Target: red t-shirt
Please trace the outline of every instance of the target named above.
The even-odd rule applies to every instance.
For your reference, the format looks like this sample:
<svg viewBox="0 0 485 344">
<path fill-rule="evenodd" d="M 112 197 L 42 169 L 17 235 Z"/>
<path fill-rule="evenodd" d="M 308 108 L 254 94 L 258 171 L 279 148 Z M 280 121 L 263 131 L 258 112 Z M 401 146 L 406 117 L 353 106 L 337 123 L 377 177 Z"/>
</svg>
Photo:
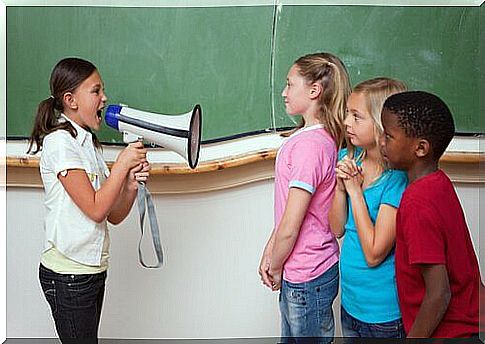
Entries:
<svg viewBox="0 0 485 344">
<path fill-rule="evenodd" d="M 444 264 L 447 269 L 451 293 L 451 299 L 447 310 L 442 320 L 431 336 L 444 338 L 453 337 L 468 337 L 479 332 L 478 324 L 479 310 L 479 286 L 480 280 L 479 267 L 461 205 L 451 182 L 444 172 L 439 170 L 413 182 L 404 193 L 397 214 L 395 262 L 398 292 L 401 310 L 405 331 L 408 333 L 415 320 L 425 294 L 425 284 L 418 264 Z"/>
</svg>

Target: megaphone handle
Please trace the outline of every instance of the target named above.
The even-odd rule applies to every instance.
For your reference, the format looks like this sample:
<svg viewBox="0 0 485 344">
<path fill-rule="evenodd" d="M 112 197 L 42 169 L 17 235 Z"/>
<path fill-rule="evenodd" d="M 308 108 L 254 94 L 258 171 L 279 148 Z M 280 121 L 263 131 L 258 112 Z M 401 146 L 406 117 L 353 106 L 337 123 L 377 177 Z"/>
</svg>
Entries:
<svg viewBox="0 0 485 344">
<path fill-rule="evenodd" d="M 139 212 L 140 220 L 140 227 L 141 233 L 140 240 L 138 246 L 139 261 L 143 267 L 148 268 L 158 268 L 162 266 L 163 262 L 163 253 L 161 244 L 158 224 L 155 212 L 155 208 L 153 203 L 151 194 L 146 187 L 144 182 L 139 182 L 138 185 L 137 200 Z M 151 231 L 153 243 L 157 258 L 158 262 L 156 265 L 147 265 L 143 260 L 141 245 L 144 233 L 144 221 L 145 217 L 146 209 L 148 209 L 148 215 Z"/>
<path fill-rule="evenodd" d="M 127 131 L 123 131 L 123 142 L 127 144 L 139 141 L 143 141 L 143 137 L 136 134 L 133 134 Z"/>
</svg>

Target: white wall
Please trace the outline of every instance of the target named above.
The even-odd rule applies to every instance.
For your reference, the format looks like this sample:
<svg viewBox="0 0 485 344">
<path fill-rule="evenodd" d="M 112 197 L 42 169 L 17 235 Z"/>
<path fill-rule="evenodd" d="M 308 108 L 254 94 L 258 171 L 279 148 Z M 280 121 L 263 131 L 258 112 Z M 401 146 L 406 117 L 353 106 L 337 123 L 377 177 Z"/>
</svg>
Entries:
<svg viewBox="0 0 485 344">
<path fill-rule="evenodd" d="M 166 259 L 164 267 L 159 270 L 146 270 L 138 264 L 137 249 L 139 235 L 136 207 L 123 224 L 112 230 L 111 264 L 100 332 L 101 337 L 110 338 L 202 338 L 279 336 L 279 314 L 276 294 L 269 291 L 261 285 L 257 271 L 260 255 L 272 225 L 273 181 L 265 181 L 226 190 L 200 194 L 170 195 L 156 195 L 155 200 Z M 43 194 L 42 189 L 8 188 L 7 196 L 7 337 L 55 337 L 53 322 L 37 281 L 37 268 L 43 237 Z M 457 187 L 468 221 L 477 248 L 479 216 L 478 186 L 461 184 Z M 151 259 L 151 246 L 143 249 Z"/>
<path fill-rule="evenodd" d="M 272 182 L 259 182 L 242 187 L 208 193 L 171 196 L 157 195 L 155 201 L 166 260 L 165 264 L 160 270 L 146 270 L 138 264 L 137 248 L 139 233 L 136 207 L 124 223 L 111 231 L 111 263 L 100 334 L 104 338 L 187 338 L 240 337 L 276 336 L 279 330 L 277 295 L 264 288 L 260 283 L 257 269 L 261 251 L 272 227 Z M 7 337 L 54 337 L 54 328 L 46 303 L 37 283 L 37 270 L 40 251 L 42 247 L 43 192 L 39 189 L 7 189 Z M 146 245 L 147 261 L 151 258 L 152 248 Z"/>
</svg>

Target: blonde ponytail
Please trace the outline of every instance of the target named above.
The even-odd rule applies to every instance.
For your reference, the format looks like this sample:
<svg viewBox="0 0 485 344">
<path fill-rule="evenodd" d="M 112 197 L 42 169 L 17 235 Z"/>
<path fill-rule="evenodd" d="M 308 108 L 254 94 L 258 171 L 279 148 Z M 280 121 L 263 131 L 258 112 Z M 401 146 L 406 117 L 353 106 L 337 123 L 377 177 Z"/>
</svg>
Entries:
<svg viewBox="0 0 485 344">
<path fill-rule="evenodd" d="M 329 53 L 316 53 L 303 56 L 296 60 L 295 64 L 298 68 L 299 72 L 308 82 L 313 83 L 317 82 L 321 84 L 323 90 L 319 100 L 321 109 L 320 120 L 334 140 L 338 148 L 343 147 L 345 142 L 344 127 L 344 121 L 346 114 L 346 103 L 351 91 L 349 77 L 346 68 L 339 58 Z"/>
</svg>

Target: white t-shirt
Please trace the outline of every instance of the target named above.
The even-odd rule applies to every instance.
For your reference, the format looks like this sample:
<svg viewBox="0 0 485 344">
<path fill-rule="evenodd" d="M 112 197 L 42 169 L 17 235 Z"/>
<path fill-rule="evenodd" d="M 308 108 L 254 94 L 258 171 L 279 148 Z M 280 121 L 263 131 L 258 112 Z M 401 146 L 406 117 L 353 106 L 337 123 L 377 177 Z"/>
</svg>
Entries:
<svg viewBox="0 0 485 344">
<path fill-rule="evenodd" d="M 69 120 L 77 131 L 77 137 L 73 138 L 67 130 L 58 130 L 47 135 L 43 140 L 43 147 L 40 162 L 40 169 L 45 191 L 45 205 L 46 209 L 45 228 L 46 238 L 43 252 L 47 251 L 54 246 L 60 253 L 68 258 L 85 265 L 100 266 L 104 244 L 106 251 L 109 246 L 109 237 L 106 219 L 100 223 L 96 223 L 84 214 L 71 199 L 57 177 L 59 173 L 65 173 L 70 169 L 81 169 L 85 171 L 95 190 L 99 190 L 103 182 L 109 175 L 109 170 L 100 153 L 94 146 L 91 133 L 87 131 L 63 115 L 60 120 Z"/>
</svg>

